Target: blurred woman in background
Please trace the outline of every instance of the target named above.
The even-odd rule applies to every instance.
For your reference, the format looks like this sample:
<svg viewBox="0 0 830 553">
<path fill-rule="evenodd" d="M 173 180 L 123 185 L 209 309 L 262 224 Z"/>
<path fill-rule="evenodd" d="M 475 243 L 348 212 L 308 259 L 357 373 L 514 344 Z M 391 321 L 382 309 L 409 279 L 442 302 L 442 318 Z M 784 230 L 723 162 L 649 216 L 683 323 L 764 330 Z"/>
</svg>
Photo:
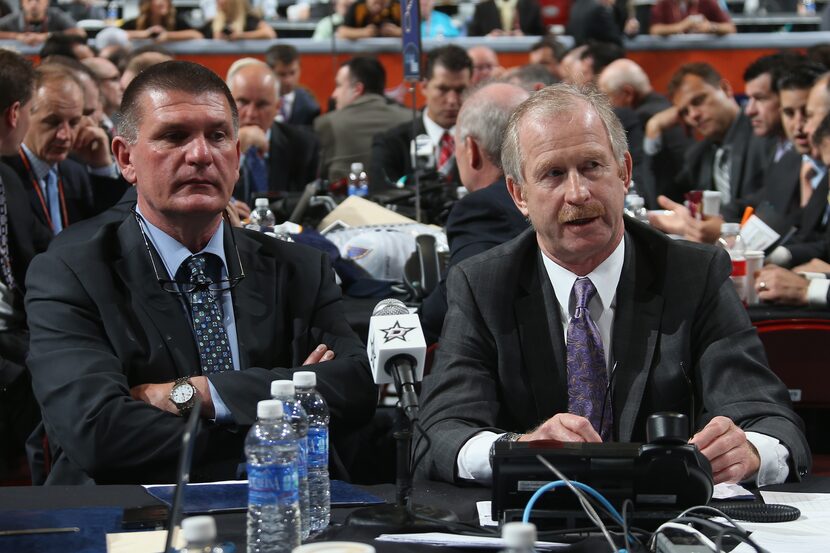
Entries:
<svg viewBox="0 0 830 553">
<path fill-rule="evenodd" d="M 233 40 L 274 39 L 277 35 L 273 28 L 258 16 L 253 13 L 247 0 L 217 0 L 216 4 L 217 10 L 216 15 L 213 20 L 207 22 L 201 30 L 205 38 Z"/>
<path fill-rule="evenodd" d="M 151 39 L 158 43 L 165 42 L 203 38 L 202 32 L 191 28 L 186 19 L 181 15 L 177 13 L 176 9 L 172 4 L 172 0 L 141 0 L 139 6 L 139 17 L 124 22 L 122 27 L 127 33 L 130 39 Z"/>
</svg>

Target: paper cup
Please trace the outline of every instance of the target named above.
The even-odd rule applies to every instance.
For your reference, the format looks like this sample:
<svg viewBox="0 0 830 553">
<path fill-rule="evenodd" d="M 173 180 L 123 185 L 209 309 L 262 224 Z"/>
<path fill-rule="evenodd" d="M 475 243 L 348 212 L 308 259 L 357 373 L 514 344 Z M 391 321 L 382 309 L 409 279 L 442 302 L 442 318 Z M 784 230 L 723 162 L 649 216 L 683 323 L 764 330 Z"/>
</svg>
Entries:
<svg viewBox="0 0 830 553">
<path fill-rule="evenodd" d="M 708 191 L 703 191 L 702 209 L 703 215 L 710 216 L 716 216 L 720 215 L 720 208 L 722 196 L 719 191 Z"/>
<path fill-rule="evenodd" d="M 747 276 L 747 305 L 758 305 L 760 302 L 755 286 L 755 281 L 763 266 L 764 260 L 764 251 L 749 250 L 745 252 Z"/>
</svg>

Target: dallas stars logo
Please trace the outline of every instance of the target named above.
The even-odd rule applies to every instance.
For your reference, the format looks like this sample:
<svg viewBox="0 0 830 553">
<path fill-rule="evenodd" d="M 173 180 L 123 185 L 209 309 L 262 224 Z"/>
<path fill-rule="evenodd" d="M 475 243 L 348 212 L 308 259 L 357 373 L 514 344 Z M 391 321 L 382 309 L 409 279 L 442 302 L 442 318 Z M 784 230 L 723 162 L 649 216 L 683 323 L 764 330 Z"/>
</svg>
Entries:
<svg viewBox="0 0 830 553">
<path fill-rule="evenodd" d="M 380 329 L 385 334 L 384 339 L 384 343 L 388 343 L 393 340 L 398 339 L 405 342 L 407 333 L 413 330 L 416 327 L 402 327 L 399 322 L 400 321 L 395 321 L 394 325 L 386 329 Z"/>
</svg>

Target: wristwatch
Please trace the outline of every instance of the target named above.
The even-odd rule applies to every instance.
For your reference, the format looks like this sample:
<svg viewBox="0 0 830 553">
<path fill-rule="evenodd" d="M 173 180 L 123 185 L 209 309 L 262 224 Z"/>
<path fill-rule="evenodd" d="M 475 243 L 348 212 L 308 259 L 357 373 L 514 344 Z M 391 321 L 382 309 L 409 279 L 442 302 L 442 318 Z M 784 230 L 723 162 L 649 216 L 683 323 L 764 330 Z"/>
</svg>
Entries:
<svg viewBox="0 0 830 553">
<path fill-rule="evenodd" d="M 197 390 L 188 377 L 182 377 L 175 381 L 169 395 L 169 398 L 177 408 L 180 416 L 187 416 L 190 412 L 194 405 L 196 400 Z"/>
<path fill-rule="evenodd" d="M 495 453 L 496 443 L 503 442 L 514 442 L 518 441 L 522 434 L 511 432 L 506 432 L 498 437 L 492 444 L 490 449 L 489 456 L 490 466 L 492 470 L 493 466 L 493 462 Z"/>
</svg>

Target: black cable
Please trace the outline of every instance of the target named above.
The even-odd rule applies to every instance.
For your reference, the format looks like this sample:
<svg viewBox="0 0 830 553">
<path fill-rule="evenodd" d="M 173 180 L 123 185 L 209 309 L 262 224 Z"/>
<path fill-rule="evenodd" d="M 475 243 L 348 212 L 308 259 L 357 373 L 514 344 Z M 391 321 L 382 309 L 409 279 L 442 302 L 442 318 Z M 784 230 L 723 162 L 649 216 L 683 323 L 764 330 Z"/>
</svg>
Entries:
<svg viewBox="0 0 830 553">
<path fill-rule="evenodd" d="M 735 502 L 728 503 L 719 505 L 720 510 L 724 513 L 736 519 L 749 522 L 764 523 L 772 523 L 787 522 L 796 520 L 800 517 L 801 513 L 799 509 L 793 506 L 778 504 L 770 504 Z"/>
<path fill-rule="evenodd" d="M 762 548 L 756 543 L 746 534 L 735 534 L 731 531 L 735 529 L 733 528 L 726 527 L 719 531 L 716 537 L 715 543 L 717 551 L 721 552 L 722 539 L 728 536 L 750 545 L 758 553 L 768 553 L 768 551 Z"/>
<path fill-rule="evenodd" d="M 425 455 L 431 447 L 431 441 L 428 435 L 421 425 L 419 419 L 415 419 L 413 422 L 413 426 L 417 429 L 423 438 L 426 442 L 425 446 L 417 457 L 413 461 L 410 469 L 410 473 L 414 480 L 415 471 Z"/>
</svg>

